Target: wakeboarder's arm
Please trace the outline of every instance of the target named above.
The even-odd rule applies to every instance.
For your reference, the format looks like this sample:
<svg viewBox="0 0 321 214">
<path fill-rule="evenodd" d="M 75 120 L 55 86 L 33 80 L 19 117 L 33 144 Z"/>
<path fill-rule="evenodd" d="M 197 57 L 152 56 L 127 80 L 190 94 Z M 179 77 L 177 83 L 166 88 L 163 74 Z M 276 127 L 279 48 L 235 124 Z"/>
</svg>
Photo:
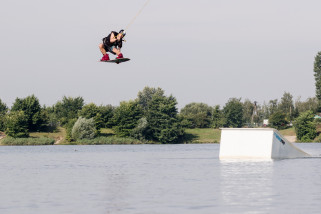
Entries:
<svg viewBox="0 0 321 214">
<path fill-rule="evenodd" d="M 117 41 L 117 37 L 115 37 L 114 33 L 111 33 L 110 39 L 110 43 L 115 43 L 113 42 Z"/>
</svg>

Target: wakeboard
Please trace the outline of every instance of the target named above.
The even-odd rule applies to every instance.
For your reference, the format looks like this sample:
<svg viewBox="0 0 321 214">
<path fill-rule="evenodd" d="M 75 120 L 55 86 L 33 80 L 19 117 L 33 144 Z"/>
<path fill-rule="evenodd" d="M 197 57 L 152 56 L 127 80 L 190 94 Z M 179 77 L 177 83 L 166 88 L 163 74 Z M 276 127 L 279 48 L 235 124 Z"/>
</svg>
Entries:
<svg viewBox="0 0 321 214">
<path fill-rule="evenodd" d="M 117 64 L 125 62 L 131 60 L 128 58 L 123 58 L 117 59 L 117 58 L 113 60 L 104 61 L 100 61 L 103 62 L 116 63 Z"/>
</svg>

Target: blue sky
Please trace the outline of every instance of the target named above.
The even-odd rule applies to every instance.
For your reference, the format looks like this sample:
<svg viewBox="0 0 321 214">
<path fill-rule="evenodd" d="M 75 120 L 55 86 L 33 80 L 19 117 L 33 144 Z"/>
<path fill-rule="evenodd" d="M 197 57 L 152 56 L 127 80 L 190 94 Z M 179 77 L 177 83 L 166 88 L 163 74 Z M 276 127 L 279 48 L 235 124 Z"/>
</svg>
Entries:
<svg viewBox="0 0 321 214">
<path fill-rule="evenodd" d="M 313 68 L 314 57 L 321 49 L 321 40 L 320 15 L 321 2 L 316 0 L 300 1 L 296 0 L 268 1 L 246 0 L 239 1 L 235 0 L 163 1 L 152 0 L 128 30 L 123 50 L 124 57 L 132 58 L 130 62 L 117 65 L 97 62 L 102 57 L 97 46 L 110 31 L 124 29 L 144 4 L 146 0 L 103 1 L 97 0 L 89 1 L 63 0 L 51 1 L 46 0 L 14 1 L 4 0 L 0 9 L 1 30 L 0 41 L 0 99 L 10 105 L 18 97 L 25 97 L 34 93 L 40 100 L 41 104 L 51 105 L 65 96 L 81 96 L 89 103 L 118 105 L 120 101 L 135 99 L 138 92 L 146 86 L 163 88 L 167 94 L 173 94 L 181 107 L 191 102 L 202 102 L 212 105 L 224 105 L 229 98 L 238 97 L 247 98 L 260 103 L 281 97 L 285 91 L 291 93 L 296 100 L 300 95 L 302 100 L 315 95 Z"/>
</svg>

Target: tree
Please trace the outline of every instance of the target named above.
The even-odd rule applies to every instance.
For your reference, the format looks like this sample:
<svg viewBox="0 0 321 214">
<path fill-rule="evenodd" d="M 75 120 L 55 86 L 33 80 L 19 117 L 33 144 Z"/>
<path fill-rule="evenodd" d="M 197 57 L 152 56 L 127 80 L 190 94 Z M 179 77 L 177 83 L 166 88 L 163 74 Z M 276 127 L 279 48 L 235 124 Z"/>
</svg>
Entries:
<svg viewBox="0 0 321 214">
<path fill-rule="evenodd" d="M 28 123 L 27 124 L 27 128 L 31 131 L 37 131 L 41 130 L 47 125 L 48 119 L 47 115 L 44 113 L 42 111 L 38 98 L 37 98 L 33 95 L 32 95 L 22 99 L 18 98 L 17 97 L 11 109 L 11 111 L 24 111 L 25 115 L 27 118 Z"/>
<path fill-rule="evenodd" d="M 113 124 L 112 123 L 112 119 L 114 111 L 115 108 L 111 105 L 107 105 L 105 106 L 101 106 L 97 107 L 99 108 L 100 115 L 101 113 L 101 118 L 103 125 L 104 128 L 111 128 Z"/>
<path fill-rule="evenodd" d="M 309 110 L 313 112 L 313 113 L 317 113 L 319 106 L 319 100 L 315 97 L 311 98 L 307 98 L 307 100 L 305 101 L 301 101 L 299 96 L 299 98 L 295 101 L 295 111 L 299 114 L 303 112 L 309 111 Z M 297 116 L 299 116 L 298 114 Z"/>
<path fill-rule="evenodd" d="M 316 125 L 314 121 L 314 113 L 311 111 L 307 111 L 300 114 L 300 115 L 295 121 L 294 125 L 297 137 L 297 139 L 303 142 L 312 142 L 315 137 L 317 136 Z"/>
<path fill-rule="evenodd" d="M 270 100 L 269 103 L 269 116 L 270 116 L 276 112 L 278 111 L 278 100 L 276 99 L 272 100 Z"/>
<path fill-rule="evenodd" d="M 164 96 L 164 90 L 163 90 L 160 88 L 154 88 L 146 86 L 143 90 L 138 92 L 138 99 L 137 97 L 138 102 L 141 106 L 144 111 L 147 111 L 148 109 L 148 104 L 152 99 L 154 95 L 159 96 Z"/>
<path fill-rule="evenodd" d="M 264 106 L 262 106 L 258 104 L 256 104 L 256 111 L 253 115 L 253 122 L 257 124 L 258 125 L 263 124 L 263 119 L 268 118 L 267 116 L 266 118 L 266 106 L 262 105 Z"/>
<path fill-rule="evenodd" d="M 253 117 L 254 107 L 254 103 L 253 103 L 248 99 L 246 99 L 243 103 L 243 121 L 247 124 L 252 124 L 253 120 L 253 119 L 252 115 Z"/>
<path fill-rule="evenodd" d="M 264 102 L 260 110 L 260 114 L 262 118 L 262 119 L 266 119 L 269 118 L 270 114 L 269 110 L 269 106 L 264 100 Z"/>
<path fill-rule="evenodd" d="M 99 112 L 99 108 L 93 103 L 89 103 L 89 104 L 83 106 L 81 110 L 80 109 L 78 115 L 81 117 L 88 119 L 95 117 Z"/>
<path fill-rule="evenodd" d="M 8 109 L 7 105 L 3 102 L 2 101 L 0 98 L 0 115 L 5 115 L 7 113 Z"/>
<path fill-rule="evenodd" d="M 72 129 L 72 138 L 76 140 L 87 139 L 92 139 L 95 137 L 96 129 L 95 125 L 96 126 L 95 122 L 93 118 L 88 119 L 81 117 L 79 117 Z"/>
<path fill-rule="evenodd" d="M 212 108 L 206 104 L 202 103 L 189 103 L 191 104 L 187 104 L 184 108 L 182 108 L 180 113 L 183 117 L 183 118 L 188 120 L 189 122 L 190 120 L 190 127 L 188 128 L 206 128 L 210 127 L 211 123 L 212 113 Z"/>
<path fill-rule="evenodd" d="M 54 111 L 57 116 L 57 117 L 63 125 L 69 122 L 68 121 L 68 120 L 78 118 L 78 111 L 80 111 L 84 105 L 84 99 L 81 97 L 71 98 L 73 97 L 68 97 L 64 96 L 62 100 L 63 101 L 58 101 L 54 106 Z"/>
<path fill-rule="evenodd" d="M 213 108 L 212 113 L 212 127 L 216 129 L 221 128 L 219 127 L 223 127 L 223 126 L 226 122 L 225 123 L 225 118 L 222 110 L 220 110 L 220 106 L 218 105 L 217 105 Z"/>
<path fill-rule="evenodd" d="M 240 100 L 242 99 L 232 98 L 225 104 L 225 105 L 223 109 L 224 115 L 226 120 L 224 126 L 227 127 L 235 127 L 239 128 L 243 126 L 243 106 Z"/>
<path fill-rule="evenodd" d="M 88 119 L 93 118 L 96 124 L 96 128 L 98 132 L 102 128 L 107 127 L 111 128 L 112 126 L 112 122 L 111 120 L 113 115 L 114 107 L 110 106 L 112 105 L 102 106 L 97 106 L 93 103 L 92 103 L 85 105 L 79 112 L 79 116 L 81 116 Z"/>
<path fill-rule="evenodd" d="M 271 127 L 278 129 L 285 129 L 287 127 L 288 121 L 286 119 L 286 114 L 282 112 L 278 111 L 279 112 L 276 112 L 272 114 L 271 115 L 269 119 L 269 123 Z"/>
<path fill-rule="evenodd" d="M 184 133 L 183 125 L 182 122 L 183 118 L 178 116 L 178 112 L 176 106 L 177 103 L 175 98 L 171 95 L 168 97 L 166 97 L 164 92 L 161 88 L 157 88 L 145 87 L 142 91 L 138 93 L 138 98 L 136 99 L 143 111 L 143 114 L 147 121 L 147 125 L 144 129 L 144 138 L 149 140 L 153 140 L 164 143 L 177 143 Z M 185 125 L 188 125 L 188 121 L 184 119 Z"/>
<path fill-rule="evenodd" d="M 116 135 L 122 137 L 126 137 L 131 135 L 132 131 L 137 125 L 139 120 L 142 116 L 143 115 L 141 107 L 137 101 L 124 101 L 120 103 L 120 106 L 115 109 L 114 114 L 112 119 L 114 124 L 113 129 L 115 131 Z"/>
<path fill-rule="evenodd" d="M 6 114 L 8 110 L 8 108 L 6 104 L 2 102 L 1 98 L 0 100 L 0 131 L 4 131 L 5 130 L 5 126 L 4 119 Z"/>
<path fill-rule="evenodd" d="M 97 131 L 97 134 L 100 133 L 100 130 L 103 126 L 104 125 L 102 119 L 102 115 L 98 106 L 97 106 L 93 103 L 89 103 L 91 104 L 84 105 L 82 109 L 80 110 L 78 115 L 81 117 L 88 119 L 93 118 L 95 122 L 95 126 Z"/>
<path fill-rule="evenodd" d="M 314 74 L 315 80 L 316 92 L 316 96 L 321 102 L 321 52 L 317 52 L 319 53 L 315 56 L 314 67 Z"/>
<path fill-rule="evenodd" d="M 153 140 L 163 143 L 177 143 L 184 133 L 184 130 L 181 125 L 181 121 L 178 118 L 178 113 L 176 107 L 177 103 L 176 99 L 172 96 L 167 97 L 163 95 L 154 95 L 148 103 L 148 109 L 146 117 L 147 119 L 148 125 L 145 138 Z"/>
<path fill-rule="evenodd" d="M 43 110 L 43 114 L 46 114 L 48 118 L 48 124 L 47 129 L 49 132 L 53 132 L 56 131 L 60 124 L 56 114 L 54 112 L 54 107 L 49 107 L 45 106 L 41 109 Z"/>
<path fill-rule="evenodd" d="M 12 111 L 6 116 L 5 121 L 6 130 L 5 133 L 9 136 L 16 138 L 27 137 L 29 136 L 28 127 L 28 116 L 23 112 L 25 111 Z"/>
<path fill-rule="evenodd" d="M 286 117 L 290 122 L 293 118 L 294 108 L 293 101 L 293 97 L 290 93 L 284 92 L 283 97 L 282 95 L 281 101 L 279 105 L 279 110 L 287 115 L 286 116 Z"/>
</svg>

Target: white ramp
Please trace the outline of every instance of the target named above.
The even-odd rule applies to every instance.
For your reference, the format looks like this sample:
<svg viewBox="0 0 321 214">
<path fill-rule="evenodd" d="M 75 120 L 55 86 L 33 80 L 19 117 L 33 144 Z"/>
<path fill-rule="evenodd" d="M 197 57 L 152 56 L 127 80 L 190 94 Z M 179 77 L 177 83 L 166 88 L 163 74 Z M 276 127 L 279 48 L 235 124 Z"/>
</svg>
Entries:
<svg viewBox="0 0 321 214">
<path fill-rule="evenodd" d="M 298 158 L 309 157 L 311 156 L 295 146 L 284 138 L 277 130 L 270 128 L 222 128 L 221 137 L 219 159 L 234 158 L 262 158 L 269 159 Z"/>
</svg>

